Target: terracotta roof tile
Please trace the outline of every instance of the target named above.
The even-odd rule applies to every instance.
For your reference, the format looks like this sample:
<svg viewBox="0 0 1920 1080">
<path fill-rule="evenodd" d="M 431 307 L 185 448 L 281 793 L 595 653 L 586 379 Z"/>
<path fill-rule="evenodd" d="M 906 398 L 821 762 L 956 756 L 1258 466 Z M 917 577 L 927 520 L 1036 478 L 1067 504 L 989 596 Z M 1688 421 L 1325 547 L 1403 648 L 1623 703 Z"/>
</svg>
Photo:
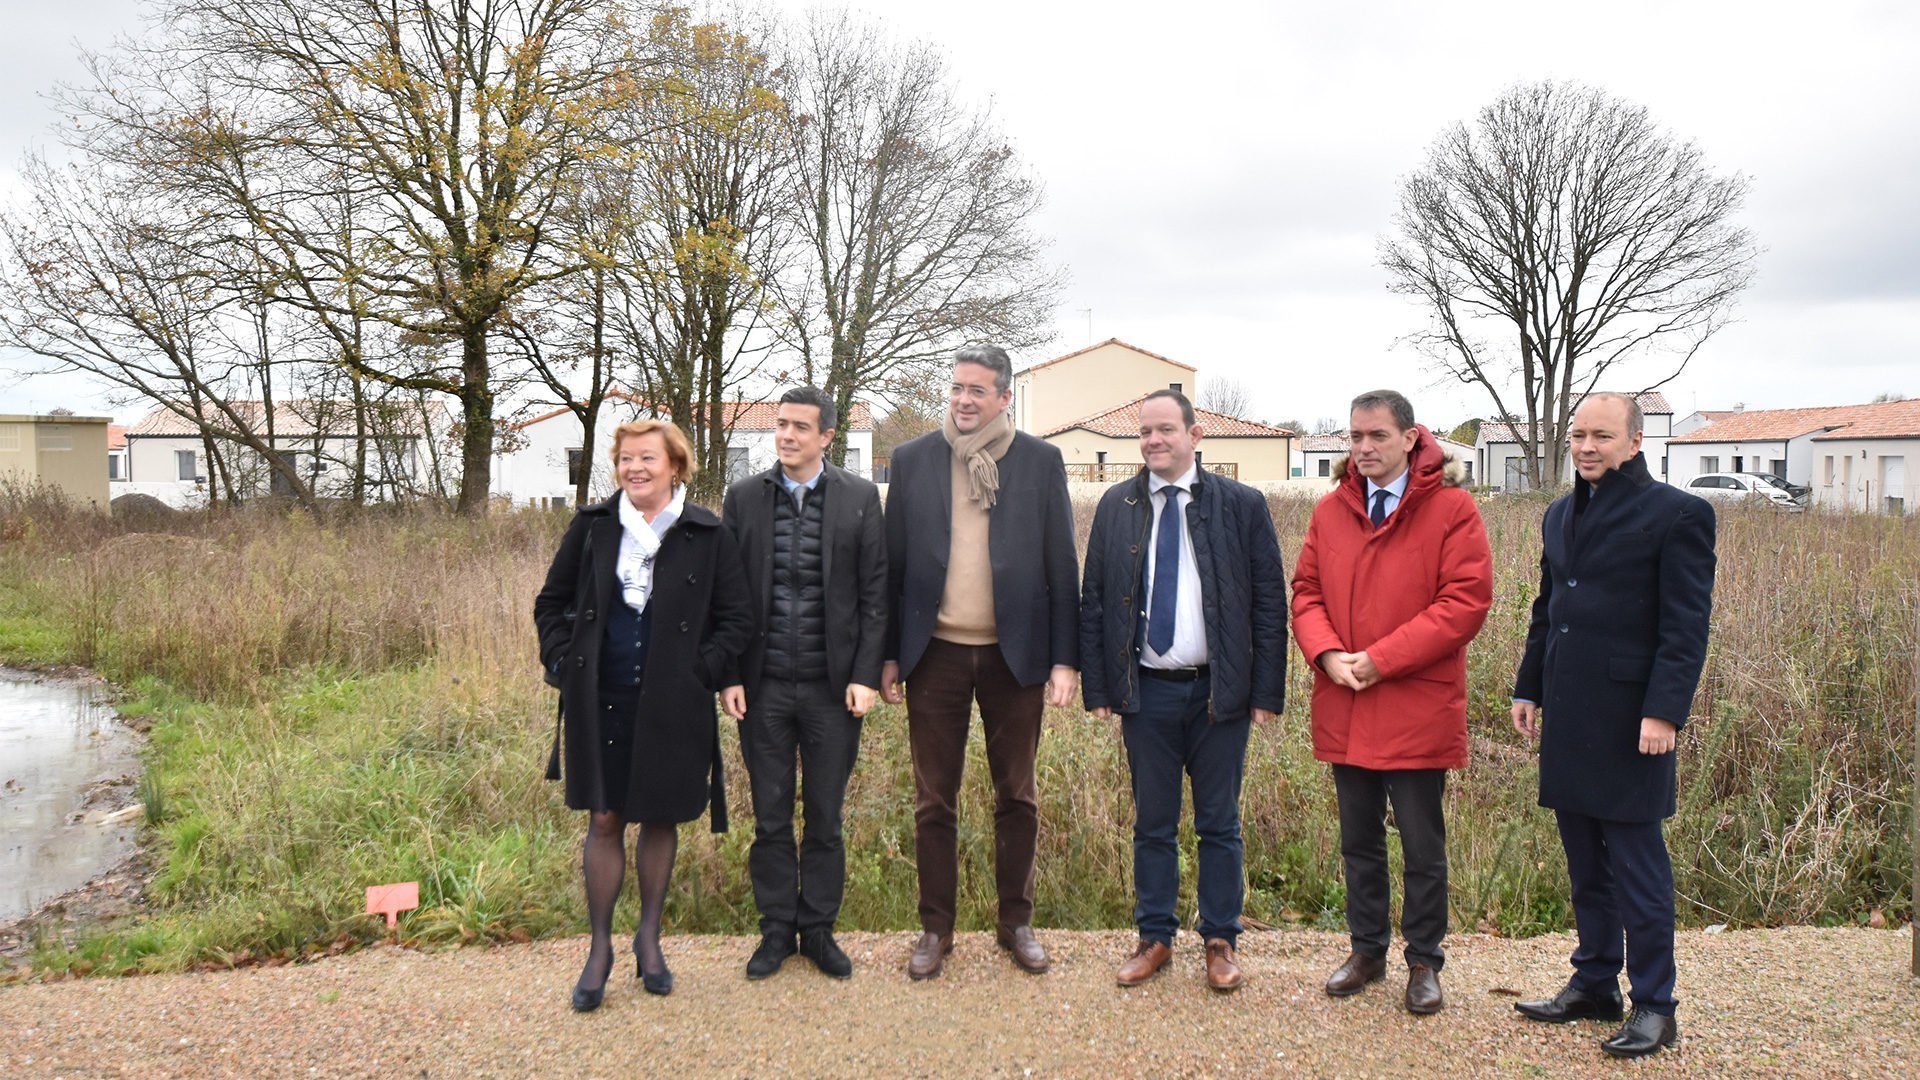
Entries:
<svg viewBox="0 0 1920 1080">
<path fill-rule="evenodd" d="M 1833 441 L 1849 439 L 1886 438 L 1920 438 L 1920 399 L 1855 406 L 1862 412 L 1843 427 L 1815 437 L 1814 441 Z"/>
<path fill-rule="evenodd" d="M 107 446 L 109 450 L 124 449 L 127 444 L 126 436 L 128 429 L 127 425 L 109 424 L 108 431 Z"/>
<path fill-rule="evenodd" d="M 1043 439 L 1074 429 L 1081 429 L 1114 438 L 1137 438 L 1140 430 L 1140 408 L 1146 399 L 1144 395 L 1132 401 L 1056 428 L 1043 434 Z M 1196 407 L 1194 411 L 1198 422 L 1204 427 L 1206 436 L 1214 438 L 1228 437 L 1241 438 L 1280 438 L 1297 437 L 1293 431 L 1228 416 Z"/>
<path fill-rule="evenodd" d="M 1713 444 L 1764 441 L 1784 441 L 1811 434 L 1819 441 L 1866 438 L 1920 438 L 1920 400 L 1842 406 L 1746 411 L 1725 415 L 1689 433 L 1669 440 L 1670 444 Z"/>
<path fill-rule="evenodd" d="M 1071 359 L 1107 345 L 1118 345 L 1136 352 L 1162 361 L 1188 371 L 1197 372 L 1197 368 L 1170 358 L 1138 347 L 1116 338 L 1110 338 L 1103 341 L 1049 360 L 1044 361 L 1016 371 L 1016 376 L 1021 375 Z"/>
</svg>

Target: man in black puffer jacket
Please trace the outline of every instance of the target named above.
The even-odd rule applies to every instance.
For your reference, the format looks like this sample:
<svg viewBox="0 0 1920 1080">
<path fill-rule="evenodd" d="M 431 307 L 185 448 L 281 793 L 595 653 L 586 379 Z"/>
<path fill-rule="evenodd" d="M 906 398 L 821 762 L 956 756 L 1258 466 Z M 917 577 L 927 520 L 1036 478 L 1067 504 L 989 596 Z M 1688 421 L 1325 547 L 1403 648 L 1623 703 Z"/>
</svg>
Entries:
<svg viewBox="0 0 1920 1080">
<path fill-rule="evenodd" d="M 886 556 L 881 504 L 875 484 L 823 461 L 837 422 L 835 402 L 815 387 L 799 387 L 781 396 L 775 435 L 780 464 L 732 484 L 725 497 L 723 519 L 739 541 L 747 587 L 761 625 L 740 662 L 739 678 L 722 691 L 722 706 L 740 722 L 740 739 L 757 823 L 748 866 L 763 938 L 746 967 L 749 979 L 771 976 L 797 948 L 828 975 L 845 978 L 852 964 L 831 936 L 844 890 L 845 862 L 841 825 L 845 792 L 856 757 L 863 717 L 874 704 L 881 676 L 886 626 Z M 793 822 L 797 786 L 803 793 L 804 839 L 796 850 Z M 805 783 L 797 784 L 796 757 Z"/>
<path fill-rule="evenodd" d="M 1286 577 L 1267 501 L 1254 489 L 1198 469 L 1196 446 L 1203 433 L 1190 402 L 1177 391 L 1159 390 L 1140 403 L 1140 439 L 1145 471 L 1107 490 L 1098 507 L 1088 542 L 1081 599 L 1082 684 L 1085 707 L 1100 719 L 1120 714 L 1136 807 L 1134 850 L 1138 946 L 1116 975 L 1123 987 L 1145 982 L 1168 962 L 1177 925 L 1178 840 L 1183 774 L 1191 777 L 1198 848 L 1199 931 L 1205 943 L 1207 983 L 1214 991 L 1232 991 L 1243 983 L 1234 954 L 1245 887 L 1238 804 L 1251 721 L 1269 721 L 1282 710 L 1288 657 Z"/>
</svg>

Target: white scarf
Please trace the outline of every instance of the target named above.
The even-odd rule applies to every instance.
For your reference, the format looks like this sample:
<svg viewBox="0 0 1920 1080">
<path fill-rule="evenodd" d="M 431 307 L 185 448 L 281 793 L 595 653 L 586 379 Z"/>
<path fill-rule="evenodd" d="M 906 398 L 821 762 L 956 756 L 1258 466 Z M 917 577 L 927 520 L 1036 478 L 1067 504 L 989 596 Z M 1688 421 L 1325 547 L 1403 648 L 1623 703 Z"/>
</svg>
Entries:
<svg viewBox="0 0 1920 1080">
<path fill-rule="evenodd" d="M 649 523 L 623 492 L 618 497 L 618 514 L 622 532 L 617 568 L 624 601 L 637 612 L 645 609 L 651 590 L 654 560 L 666 531 L 677 521 L 684 509 L 685 488 L 677 485 L 668 504 Z"/>
</svg>

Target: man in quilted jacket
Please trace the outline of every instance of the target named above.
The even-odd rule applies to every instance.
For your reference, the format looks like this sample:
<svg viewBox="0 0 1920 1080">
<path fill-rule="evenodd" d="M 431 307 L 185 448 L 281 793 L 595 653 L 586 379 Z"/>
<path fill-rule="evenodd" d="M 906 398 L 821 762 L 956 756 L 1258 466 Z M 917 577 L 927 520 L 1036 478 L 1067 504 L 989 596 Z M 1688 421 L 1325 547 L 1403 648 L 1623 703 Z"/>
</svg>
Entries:
<svg viewBox="0 0 1920 1080">
<path fill-rule="evenodd" d="M 1146 470 L 1104 492 L 1091 527 L 1081 597 L 1081 651 L 1084 706 L 1099 719 L 1119 714 L 1136 808 L 1134 851 L 1138 945 L 1116 974 L 1120 986 L 1148 981 L 1168 963 L 1178 922 L 1179 834 L 1183 779 L 1191 777 L 1198 848 L 1199 933 L 1204 943 L 1206 984 L 1219 993 L 1235 990 L 1245 982 L 1234 954 L 1244 893 L 1239 802 L 1250 723 L 1269 721 L 1282 710 L 1287 659 L 1285 574 L 1268 505 L 1257 490 L 1199 469 L 1196 448 L 1204 432 L 1189 401 L 1176 390 L 1157 390 L 1140 402 L 1140 446 Z"/>
<path fill-rule="evenodd" d="M 1404 856 L 1403 932 L 1408 973 L 1405 1006 L 1416 1015 L 1437 1012 L 1444 1004 L 1439 979 L 1449 912 L 1443 802 L 1446 770 L 1467 765 L 1466 646 L 1479 631 L 1492 602 L 1490 545 L 1474 498 L 1458 486 L 1462 470 L 1415 421 L 1411 403 L 1391 389 L 1362 394 L 1351 403 L 1349 456 L 1336 467 L 1336 487 L 1315 506 L 1294 576 L 1293 610 L 1295 639 L 1315 670 L 1311 723 L 1315 755 L 1332 766 L 1337 793 L 1352 953 L 1325 983 L 1328 995 L 1348 997 L 1384 976 L 1390 935 L 1386 815 L 1390 802 Z"/>
</svg>

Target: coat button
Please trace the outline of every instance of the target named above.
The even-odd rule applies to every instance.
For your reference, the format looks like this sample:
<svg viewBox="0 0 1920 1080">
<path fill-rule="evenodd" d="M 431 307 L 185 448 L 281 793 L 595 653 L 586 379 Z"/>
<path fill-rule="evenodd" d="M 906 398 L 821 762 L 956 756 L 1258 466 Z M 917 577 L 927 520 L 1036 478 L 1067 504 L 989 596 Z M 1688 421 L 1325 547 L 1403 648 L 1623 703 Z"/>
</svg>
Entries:
<svg viewBox="0 0 1920 1080">
<path fill-rule="evenodd" d="M 1129 549 L 1130 554 L 1136 554 L 1140 551 L 1138 545 L 1131 545 Z"/>
<path fill-rule="evenodd" d="M 685 633 L 689 631 L 689 624 L 685 621 L 681 621 L 678 628 L 680 632 Z"/>
<path fill-rule="evenodd" d="M 686 579 L 688 584 L 692 585 L 697 583 L 697 578 L 695 574 L 689 573 Z"/>
<path fill-rule="evenodd" d="M 1123 598 L 1122 606 L 1131 607 L 1133 603 L 1133 599 L 1130 596 Z"/>
<path fill-rule="evenodd" d="M 1560 633 L 1564 634 L 1568 633 L 1570 628 L 1567 624 L 1562 624 L 1559 628 Z"/>
<path fill-rule="evenodd" d="M 585 657 L 581 656 L 576 658 L 576 667 L 585 667 Z"/>
<path fill-rule="evenodd" d="M 584 613 L 585 620 L 592 621 L 597 617 L 594 609 L 586 609 Z"/>
<path fill-rule="evenodd" d="M 1567 583 L 1568 588 L 1577 587 L 1578 583 L 1578 579 L 1572 579 L 1570 578 Z"/>
</svg>

